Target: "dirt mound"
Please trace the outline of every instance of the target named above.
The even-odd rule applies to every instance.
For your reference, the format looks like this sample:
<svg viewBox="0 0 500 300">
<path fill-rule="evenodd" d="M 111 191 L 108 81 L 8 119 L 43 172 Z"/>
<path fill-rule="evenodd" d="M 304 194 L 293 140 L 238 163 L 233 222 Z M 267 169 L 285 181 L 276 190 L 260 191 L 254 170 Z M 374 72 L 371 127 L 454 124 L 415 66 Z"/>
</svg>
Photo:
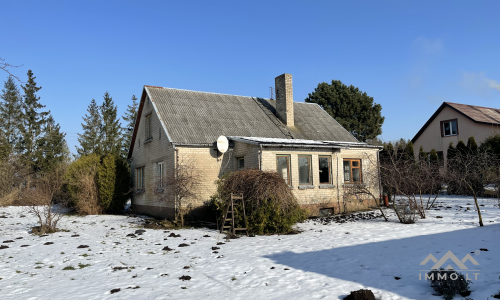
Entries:
<svg viewBox="0 0 500 300">
<path fill-rule="evenodd" d="M 372 291 L 370 290 L 365 290 L 361 289 L 363 290 L 353 291 L 348 295 L 348 296 L 343 299 L 345 300 L 376 300 L 374 295 Z"/>
</svg>

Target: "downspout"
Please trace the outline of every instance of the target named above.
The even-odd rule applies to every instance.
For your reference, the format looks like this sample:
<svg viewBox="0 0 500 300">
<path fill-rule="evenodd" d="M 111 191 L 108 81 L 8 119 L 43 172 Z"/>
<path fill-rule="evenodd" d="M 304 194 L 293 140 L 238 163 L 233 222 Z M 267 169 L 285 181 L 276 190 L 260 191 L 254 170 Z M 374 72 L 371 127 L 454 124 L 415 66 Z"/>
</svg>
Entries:
<svg viewBox="0 0 500 300">
<path fill-rule="evenodd" d="M 178 163 L 179 161 L 178 148 L 176 148 L 175 144 L 172 144 L 174 151 L 174 178 L 177 179 L 178 175 Z M 177 215 L 177 211 L 178 207 L 177 208 L 178 199 L 178 195 L 176 194 L 175 193 L 174 198 L 176 198 L 176 201 L 174 201 L 174 221 Z"/>
<path fill-rule="evenodd" d="M 337 192 L 338 206 L 339 214 L 340 212 L 340 195 L 339 188 L 340 190 L 339 183 L 339 162 L 338 153 L 336 153 L 337 163 Z"/>
<path fill-rule="evenodd" d="M 378 150 L 377 153 L 377 162 L 378 176 L 379 190 L 379 194 L 382 195 L 383 195 L 383 193 L 381 185 L 381 180 L 380 167 L 380 163 L 379 154 L 381 150 Z M 381 200 L 380 198 L 379 201 Z"/>
<path fill-rule="evenodd" d="M 262 171 L 262 144 L 258 145 L 260 146 L 259 157 L 259 170 Z"/>
</svg>

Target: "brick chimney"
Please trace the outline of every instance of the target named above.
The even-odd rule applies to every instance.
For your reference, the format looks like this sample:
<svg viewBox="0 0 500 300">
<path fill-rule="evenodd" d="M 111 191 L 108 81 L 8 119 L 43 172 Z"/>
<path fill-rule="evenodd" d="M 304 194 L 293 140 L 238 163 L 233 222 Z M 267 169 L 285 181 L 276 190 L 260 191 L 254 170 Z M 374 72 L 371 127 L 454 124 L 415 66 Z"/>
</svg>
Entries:
<svg viewBox="0 0 500 300">
<path fill-rule="evenodd" d="M 279 119 L 287 126 L 294 127 L 293 93 L 292 80 L 292 75 L 285 73 L 275 78 L 276 104 L 276 113 Z"/>
</svg>

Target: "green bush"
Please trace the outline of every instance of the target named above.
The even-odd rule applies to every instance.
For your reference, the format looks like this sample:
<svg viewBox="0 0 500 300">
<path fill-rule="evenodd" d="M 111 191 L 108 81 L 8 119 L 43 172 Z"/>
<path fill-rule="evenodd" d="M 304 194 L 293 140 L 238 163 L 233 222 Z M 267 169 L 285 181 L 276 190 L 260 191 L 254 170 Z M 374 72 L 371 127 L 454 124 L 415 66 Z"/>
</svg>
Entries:
<svg viewBox="0 0 500 300">
<path fill-rule="evenodd" d="M 97 184 L 98 196 L 98 204 L 101 208 L 100 211 L 110 211 L 123 209 L 125 203 L 128 198 L 128 192 L 130 188 L 130 172 L 126 161 L 119 157 L 109 154 L 103 157 L 101 162 L 101 157 L 95 153 L 90 155 L 82 156 L 70 165 L 66 174 L 68 180 L 67 189 L 71 199 L 71 205 L 76 207 L 79 197 L 81 182 L 86 175 L 94 177 Z"/>
<path fill-rule="evenodd" d="M 111 154 L 107 154 L 103 159 L 98 171 L 98 175 L 97 179 L 99 192 L 99 201 L 104 210 L 108 210 L 111 206 L 113 201 L 113 197 L 115 193 L 116 171 L 115 157 Z"/>
<path fill-rule="evenodd" d="M 256 234 L 281 233 L 286 233 L 292 231 L 292 227 L 295 223 L 303 221 L 307 218 L 307 212 L 298 205 L 297 201 L 292 192 L 284 180 L 278 173 L 251 169 L 231 173 L 216 181 L 217 187 L 217 193 L 211 197 L 210 206 L 216 213 L 220 223 L 221 222 L 232 193 L 238 194 L 243 193 L 245 204 L 245 211 L 247 218 L 248 232 Z M 235 201 L 235 227 L 240 228 L 245 227 L 240 201 Z"/>
</svg>

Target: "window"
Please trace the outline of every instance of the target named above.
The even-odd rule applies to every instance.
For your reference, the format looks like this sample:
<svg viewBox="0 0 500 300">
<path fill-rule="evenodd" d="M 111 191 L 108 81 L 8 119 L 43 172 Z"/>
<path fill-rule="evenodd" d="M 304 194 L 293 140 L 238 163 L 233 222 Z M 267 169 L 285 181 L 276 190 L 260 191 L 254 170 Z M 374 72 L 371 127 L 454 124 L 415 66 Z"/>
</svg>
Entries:
<svg viewBox="0 0 500 300">
<path fill-rule="evenodd" d="M 344 182 L 353 183 L 357 183 L 362 182 L 361 165 L 361 160 L 359 159 L 344 159 L 343 163 L 344 173 Z"/>
<path fill-rule="evenodd" d="M 163 188 L 163 178 L 164 180 L 163 171 L 163 163 L 159 162 L 161 163 L 157 163 L 157 174 L 158 186 L 159 188 Z"/>
<path fill-rule="evenodd" d="M 144 189 L 144 167 L 141 167 L 136 169 L 136 189 Z"/>
<path fill-rule="evenodd" d="M 331 163 L 330 162 L 331 160 L 329 156 L 319 156 L 319 174 L 320 184 L 331 184 L 331 178 L 330 173 L 331 175 L 330 167 Z"/>
<path fill-rule="evenodd" d="M 146 129 L 145 135 L 146 133 L 146 141 L 151 138 L 152 138 L 152 134 L 151 121 L 151 114 L 147 116 L 146 115 L 145 131 Z"/>
<path fill-rule="evenodd" d="M 453 120 L 441 121 L 441 136 L 444 137 L 449 136 L 458 135 L 458 127 L 457 120 L 455 119 Z"/>
<path fill-rule="evenodd" d="M 159 140 L 161 140 L 161 126 L 159 129 Z"/>
<path fill-rule="evenodd" d="M 239 170 L 244 169 L 244 158 L 237 158 L 237 169 Z"/>
<path fill-rule="evenodd" d="M 277 171 L 283 178 L 288 185 L 291 185 L 290 166 L 290 157 L 287 155 L 277 155 Z"/>
<path fill-rule="evenodd" d="M 311 173 L 311 157 L 309 156 L 304 156 L 300 155 L 298 156 L 299 170 L 299 184 L 304 185 L 311 185 L 312 183 L 312 179 L 310 175 Z"/>
</svg>

